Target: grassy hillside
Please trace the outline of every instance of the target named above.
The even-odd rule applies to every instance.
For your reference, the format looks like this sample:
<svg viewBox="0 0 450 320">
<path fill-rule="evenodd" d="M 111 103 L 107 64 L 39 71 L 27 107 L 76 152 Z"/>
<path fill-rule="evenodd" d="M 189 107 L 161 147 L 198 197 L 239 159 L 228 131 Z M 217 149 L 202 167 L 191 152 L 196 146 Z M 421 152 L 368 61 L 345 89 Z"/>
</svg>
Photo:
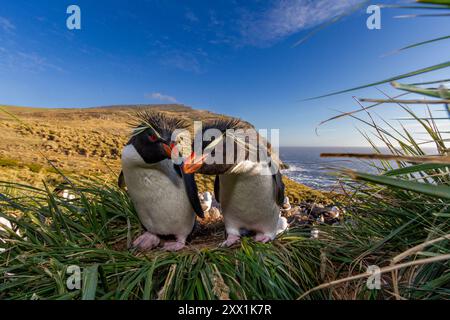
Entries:
<svg viewBox="0 0 450 320">
<path fill-rule="evenodd" d="M 0 180 L 40 186 L 45 182 L 50 185 L 55 185 L 63 181 L 62 177 L 45 158 L 49 159 L 55 167 L 66 175 L 74 177 L 83 176 L 99 177 L 109 181 L 115 180 L 120 170 L 120 155 L 122 146 L 126 143 L 130 130 L 129 122 L 130 116 L 139 108 L 148 108 L 190 120 L 205 120 L 225 116 L 202 110 L 196 110 L 183 105 L 124 105 L 77 109 L 53 109 L 7 106 L 0 107 L 7 112 L 0 112 L 0 132 L 2 132 L 2 142 L 0 146 Z M 292 201 L 329 202 L 328 198 L 324 194 L 292 181 L 285 179 L 288 188 L 287 193 Z M 213 190 L 213 182 L 211 177 L 205 176 L 198 178 L 200 191 Z"/>
<path fill-rule="evenodd" d="M 1 107 L 24 122 L 22 124 L 10 115 L 0 112 L 0 126 L 3 142 L 0 148 L 0 158 L 14 160 L 20 159 L 22 163 L 34 163 L 44 165 L 48 165 L 47 161 L 39 154 L 40 150 L 59 168 L 70 171 L 88 173 L 106 172 L 108 166 L 118 168 L 121 148 L 126 141 L 130 130 L 128 123 L 129 117 L 137 108 L 131 106 L 115 106 L 111 107 L 105 107 L 81 109 L 55 109 L 8 107 Z M 141 106 L 190 119 L 206 119 L 215 115 L 206 111 L 199 111 L 180 105 L 157 105 L 153 106 Z"/>
</svg>

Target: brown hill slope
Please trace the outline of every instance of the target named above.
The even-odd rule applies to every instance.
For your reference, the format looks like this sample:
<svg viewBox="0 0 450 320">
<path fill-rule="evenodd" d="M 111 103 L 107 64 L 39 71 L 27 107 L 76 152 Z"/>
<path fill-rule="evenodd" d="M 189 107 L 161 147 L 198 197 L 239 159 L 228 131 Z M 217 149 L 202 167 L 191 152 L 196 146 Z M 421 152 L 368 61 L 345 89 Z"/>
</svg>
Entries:
<svg viewBox="0 0 450 320">
<path fill-rule="evenodd" d="M 50 160 L 58 169 L 69 175 L 101 176 L 107 179 L 115 180 L 117 174 L 120 170 L 120 154 L 122 146 L 126 143 L 130 130 L 128 123 L 131 115 L 139 108 L 148 108 L 191 120 L 204 120 L 219 117 L 226 117 L 203 110 L 196 110 L 186 106 L 173 104 L 169 105 L 129 105 L 76 109 L 54 109 L 4 106 L 0 108 L 7 112 L 0 111 L 0 130 L 1 134 L 0 151 L 0 180 L 40 185 L 43 181 L 52 185 L 56 184 L 63 179 L 48 162 L 46 158 Z M 299 184 L 286 180 L 288 188 L 288 193 L 292 199 L 325 201 L 323 194 Z M 200 189 L 205 190 L 212 190 L 212 180 L 208 177 L 199 177 Z"/>
</svg>

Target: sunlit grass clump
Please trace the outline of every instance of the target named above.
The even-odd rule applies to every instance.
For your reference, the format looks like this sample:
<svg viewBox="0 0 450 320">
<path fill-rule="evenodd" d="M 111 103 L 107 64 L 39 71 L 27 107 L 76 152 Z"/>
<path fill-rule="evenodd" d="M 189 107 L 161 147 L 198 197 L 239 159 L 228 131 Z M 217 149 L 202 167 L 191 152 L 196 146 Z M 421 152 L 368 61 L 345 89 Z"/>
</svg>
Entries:
<svg viewBox="0 0 450 320">
<path fill-rule="evenodd" d="M 82 182 L 70 190 L 76 197 L 70 200 L 55 195 L 49 191 L 15 184 L 3 183 L 0 205 L 2 209 L 0 215 L 12 222 L 13 230 L 6 228 L 0 234 L 4 240 L 0 244 L 4 251 L 0 255 L 0 299 L 211 299 L 261 299 L 265 298 L 282 299 L 296 299 L 299 294 L 319 283 L 320 242 L 309 239 L 309 231 L 293 230 L 272 244 L 264 245 L 245 239 L 239 249 L 219 249 L 216 243 L 200 248 L 194 247 L 181 253 L 168 253 L 158 250 L 145 254 L 134 252 L 128 249 L 131 239 L 142 231 L 134 209 L 126 193 L 118 188 L 102 184 L 98 182 Z M 71 274 L 66 271 L 71 265 L 80 266 L 83 277 L 80 290 L 70 290 L 66 283 Z"/>
<path fill-rule="evenodd" d="M 323 229 L 326 236 L 325 243 L 334 243 L 334 246 L 326 246 L 331 268 L 337 272 L 331 280 L 342 279 L 324 284 L 319 288 L 330 288 L 335 296 L 343 293 L 349 298 L 410 299 L 446 299 L 450 298 L 450 196 L 450 171 L 449 150 L 446 146 L 446 137 L 429 108 L 429 119 L 422 119 L 406 105 L 397 105 L 416 122 L 425 134 L 420 141 L 416 137 L 418 132 L 412 132 L 403 127 L 397 129 L 395 125 L 381 120 L 377 123 L 371 114 L 367 112 L 369 120 L 360 120 L 372 130 L 372 135 L 364 134 L 376 153 L 365 155 L 346 155 L 361 158 L 379 158 L 372 163 L 379 175 L 343 170 L 343 181 L 348 191 L 347 219 L 345 225 Z M 370 265 L 380 268 L 380 290 L 368 290 L 366 284 L 370 275 L 366 272 Z"/>
</svg>

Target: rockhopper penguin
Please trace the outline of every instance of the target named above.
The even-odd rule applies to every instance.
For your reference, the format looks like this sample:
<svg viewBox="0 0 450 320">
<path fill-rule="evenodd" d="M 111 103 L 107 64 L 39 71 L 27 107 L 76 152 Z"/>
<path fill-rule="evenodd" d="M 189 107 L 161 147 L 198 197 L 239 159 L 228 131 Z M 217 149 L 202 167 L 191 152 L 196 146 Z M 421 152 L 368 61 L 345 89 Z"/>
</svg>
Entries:
<svg viewBox="0 0 450 320">
<path fill-rule="evenodd" d="M 175 236 L 176 241 L 165 242 L 163 249 L 173 251 L 179 250 L 184 247 L 187 236 L 191 233 L 195 222 L 195 213 L 203 218 L 203 213 L 198 196 L 198 191 L 193 175 L 182 172 L 180 165 L 176 165 L 171 159 L 171 155 L 175 146 L 170 144 L 173 132 L 177 129 L 182 129 L 187 126 L 184 122 L 157 112 L 139 112 L 136 117 L 139 123 L 134 130 L 132 137 L 123 149 L 121 158 L 123 177 L 129 195 L 134 205 L 140 220 L 147 231 L 140 236 L 133 242 L 133 246 L 141 250 L 147 250 L 157 247 L 160 242 L 160 235 L 171 235 Z"/>
<path fill-rule="evenodd" d="M 260 242 L 267 242 L 273 240 L 276 236 L 287 228 L 286 218 L 280 216 L 280 208 L 283 204 L 284 198 L 284 186 L 279 169 L 280 162 L 276 155 L 272 153 L 270 144 L 258 134 L 252 125 L 237 119 L 217 120 L 204 126 L 201 131 L 202 136 L 210 129 L 215 129 L 222 134 L 222 149 L 223 155 L 222 164 L 214 163 L 208 163 L 207 159 L 211 155 L 221 159 L 215 154 L 218 149 L 218 145 L 204 139 L 202 143 L 202 155 L 196 155 L 194 145 L 194 151 L 189 158 L 184 161 L 183 170 L 186 174 L 197 172 L 204 174 L 216 175 L 216 180 L 214 184 L 215 199 L 221 204 L 227 236 L 223 246 L 230 246 L 239 240 L 241 236 L 251 233 L 255 233 L 254 240 Z M 235 139 L 231 146 L 234 150 L 234 157 L 232 161 L 227 160 L 227 149 L 231 145 L 226 142 L 229 137 L 227 133 L 228 129 L 237 130 L 253 130 L 258 139 L 256 143 L 249 141 L 244 144 Z M 261 160 L 261 156 L 250 158 L 249 154 L 265 148 L 266 155 L 272 160 L 273 170 L 268 174 Z M 210 155 L 204 151 L 214 144 L 215 145 Z M 242 151 L 245 157 L 238 158 L 239 151 Z"/>
</svg>

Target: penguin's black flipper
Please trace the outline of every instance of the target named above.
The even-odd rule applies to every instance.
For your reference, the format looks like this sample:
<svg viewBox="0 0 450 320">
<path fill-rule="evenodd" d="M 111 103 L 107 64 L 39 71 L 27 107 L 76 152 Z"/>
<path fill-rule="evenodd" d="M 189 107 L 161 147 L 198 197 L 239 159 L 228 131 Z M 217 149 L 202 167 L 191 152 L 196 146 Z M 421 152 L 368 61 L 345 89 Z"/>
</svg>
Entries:
<svg viewBox="0 0 450 320">
<path fill-rule="evenodd" d="M 124 176 L 122 169 L 121 171 L 118 178 L 118 187 L 122 189 L 125 189 L 126 186 Z"/>
<path fill-rule="evenodd" d="M 202 209 L 198 195 L 198 190 L 194 176 L 194 174 L 189 174 L 183 173 L 180 169 L 184 183 L 186 191 L 187 194 L 192 207 L 197 215 L 201 218 L 204 218 L 204 213 Z"/>
<path fill-rule="evenodd" d="M 214 183 L 214 195 L 217 202 L 220 203 L 220 197 L 219 199 L 220 190 L 220 186 L 219 175 L 216 175 Z"/>
<path fill-rule="evenodd" d="M 273 175 L 273 176 L 275 183 L 276 201 L 279 206 L 282 206 L 284 201 L 285 195 L 285 186 L 282 180 L 282 176 L 279 170 L 277 173 Z"/>
<path fill-rule="evenodd" d="M 173 166 L 175 170 L 179 177 L 182 177 L 182 173 L 181 166 L 174 163 Z"/>
</svg>

